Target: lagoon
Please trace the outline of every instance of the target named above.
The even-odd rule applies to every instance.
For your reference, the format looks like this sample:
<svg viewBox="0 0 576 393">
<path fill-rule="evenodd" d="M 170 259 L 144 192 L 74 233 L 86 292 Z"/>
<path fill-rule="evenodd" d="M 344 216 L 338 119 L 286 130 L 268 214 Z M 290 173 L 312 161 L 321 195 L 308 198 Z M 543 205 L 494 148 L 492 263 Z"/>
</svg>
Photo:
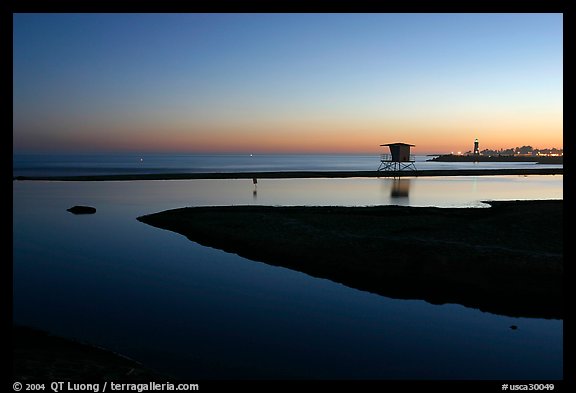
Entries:
<svg viewBox="0 0 576 393">
<path fill-rule="evenodd" d="M 333 205 L 356 206 L 396 204 L 409 206 L 486 207 L 484 200 L 562 199 L 562 176 L 457 177 L 385 179 L 264 179 L 253 185 L 251 180 L 135 181 L 123 182 L 13 182 L 13 215 L 14 321 L 102 346 L 133 358 L 158 371 L 181 378 L 258 379 L 562 379 L 563 320 L 504 317 L 453 304 L 435 305 L 419 300 L 394 300 L 279 267 L 271 266 L 196 244 L 180 235 L 145 225 L 136 220 L 137 216 L 185 206 L 236 205 Z M 65 210 L 78 204 L 95 206 L 97 214 L 76 217 Z"/>
</svg>

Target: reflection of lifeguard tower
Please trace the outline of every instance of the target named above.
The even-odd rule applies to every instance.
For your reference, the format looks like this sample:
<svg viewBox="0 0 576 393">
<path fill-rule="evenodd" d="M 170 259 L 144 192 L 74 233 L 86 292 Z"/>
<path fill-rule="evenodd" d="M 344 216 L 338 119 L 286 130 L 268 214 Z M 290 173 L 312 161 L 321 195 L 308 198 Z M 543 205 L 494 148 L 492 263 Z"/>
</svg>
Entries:
<svg viewBox="0 0 576 393">
<path fill-rule="evenodd" d="M 392 143 L 380 145 L 381 146 L 388 146 L 390 150 L 390 154 L 381 154 L 381 162 L 378 171 L 400 171 L 406 169 L 416 170 L 414 157 L 410 153 L 410 147 L 416 146 L 415 145 L 403 143 Z"/>
<path fill-rule="evenodd" d="M 391 192 L 390 194 L 391 198 L 408 197 L 409 195 L 410 183 L 410 179 L 394 178 L 392 185 Z"/>
</svg>

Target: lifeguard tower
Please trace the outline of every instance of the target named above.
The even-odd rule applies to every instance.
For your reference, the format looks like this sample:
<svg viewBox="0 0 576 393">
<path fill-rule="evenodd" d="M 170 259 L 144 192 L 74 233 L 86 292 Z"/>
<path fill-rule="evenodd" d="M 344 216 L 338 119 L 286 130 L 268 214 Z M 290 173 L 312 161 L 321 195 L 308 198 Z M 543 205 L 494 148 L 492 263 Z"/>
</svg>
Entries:
<svg viewBox="0 0 576 393">
<path fill-rule="evenodd" d="M 382 154 L 378 171 L 391 171 L 416 170 L 414 157 L 410 153 L 410 148 L 416 145 L 404 143 L 391 143 L 380 145 L 381 146 L 388 146 L 390 150 L 390 154 Z"/>
</svg>

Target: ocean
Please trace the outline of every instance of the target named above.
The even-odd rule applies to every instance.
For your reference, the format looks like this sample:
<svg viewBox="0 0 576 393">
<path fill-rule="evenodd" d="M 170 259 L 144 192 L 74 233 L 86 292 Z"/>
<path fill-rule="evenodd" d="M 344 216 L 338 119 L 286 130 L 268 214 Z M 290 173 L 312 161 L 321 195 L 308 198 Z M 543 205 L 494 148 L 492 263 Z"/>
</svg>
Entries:
<svg viewBox="0 0 576 393">
<path fill-rule="evenodd" d="M 124 153 L 120 154 L 13 154 L 13 176 L 117 175 L 115 174 L 171 173 L 241 172 L 262 171 L 370 171 L 377 170 L 380 163 L 380 155 L 328 154 L 170 154 L 166 153 L 148 154 Z M 418 154 L 415 158 L 415 164 L 418 170 L 511 168 L 549 167 L 562 167 L 562 165 L 542 165 L 531 162 L 475 163 L 434 162 L 426 161 L 433 157 Z"/>
</svg>

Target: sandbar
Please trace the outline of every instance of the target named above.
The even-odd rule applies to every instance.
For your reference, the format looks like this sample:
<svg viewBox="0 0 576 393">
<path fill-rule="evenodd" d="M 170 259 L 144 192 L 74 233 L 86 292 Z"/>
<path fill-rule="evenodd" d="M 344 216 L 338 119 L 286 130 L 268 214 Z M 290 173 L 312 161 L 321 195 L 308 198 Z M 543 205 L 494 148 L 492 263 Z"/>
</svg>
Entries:
<svg viewBox="0 0 576 393">
<path fill-rule="evenodd" d="M 200 244 L 237 254 L 251 260 L 293 269 L 315 277 L 324 278 L 357 289 L 399 299 L 420 299 L 435 304 L 455 303 L 500 315 L 555 319 L 563 319 L 562 289 L 563 279 L 563 200 L 536 200 L 532 201 L 491 201 L 488 208 L 453 208 L 386 206 L 362 207 L 301 207 L 231 206 L 180 208 L 139 217 L 138 220 L 147 224 L 179 233 Z"/>
<path fill-rule="evenodd" d="M 222 172 L 200 173 L 149 173 L 102 175 L 54 176 L 14 176 L 13 180 L 71 181 L 123 181 L 146 180 L 183 180 L 206 179 L 284 179 L 307 178 L 355 178 L 404 177 L 427 177 L 450 176 L 490 176 L 515 175 L 519 176 L 538 175 L 563 175 L 563 168 L 520 168 L 518 169 L 469 169 L 447 170 L 415 170 L 393 171 L 276 171 L 254 172 Z"/>
</svg>

